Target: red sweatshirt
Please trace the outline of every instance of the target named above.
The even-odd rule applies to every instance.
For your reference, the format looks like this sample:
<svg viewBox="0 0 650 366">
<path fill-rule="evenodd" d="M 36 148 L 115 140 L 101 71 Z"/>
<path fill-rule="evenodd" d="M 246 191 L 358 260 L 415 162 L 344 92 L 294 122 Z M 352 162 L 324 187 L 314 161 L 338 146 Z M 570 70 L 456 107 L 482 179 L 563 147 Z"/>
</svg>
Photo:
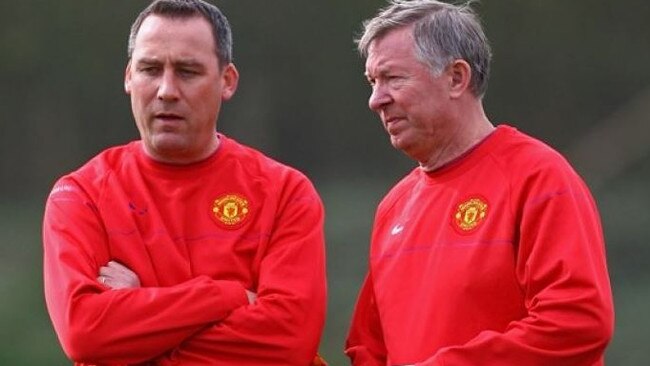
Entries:
<svg viewBox="0 0 650 366">
<path fill-rule="evenodd" d="M 430 174 L 416 168 L 391 190 L 378 207 L 371 242 L 369 272 L 360 294 L 346 346 L 346 353 L 356 365 L 488 366 L 505 365 L 548 366 L 590 366 L 603 364 L 603 352 L 612 334 L 613 322 L 612 298 L 606 264 L 602 230 L 595 204 L 586 186 L 560 155 L 545 145 L 507 126 L 500 126 L 494 133 L 472 150 L 448 165 Z"/>
<path fill-rule="evenodd" d="M 58 337 L 67 355 L 79 364 L 119 365 L 144 363 L 160 365 L 308 365 L 315 355 L 324 323 L 326 292 L 322 203 L 310 182 L 301 174 L 221 135 L 220 149 L 207 160 L 187 166 L 174 166 L 154 162 L 144 154 L 142 144 L 138 142 L 106 150 L 77 171 L 60 179 L 55 185 L 47 201 L 43 227 L 45 293 L 47 306 Z M 111 260 L 124 264 L 138 275 L 142 288 L 111 290 L 97 282 L 99 268 Z M 245 289 L 257 292 L 257 300 L 249 306 Z"/>
</svg>

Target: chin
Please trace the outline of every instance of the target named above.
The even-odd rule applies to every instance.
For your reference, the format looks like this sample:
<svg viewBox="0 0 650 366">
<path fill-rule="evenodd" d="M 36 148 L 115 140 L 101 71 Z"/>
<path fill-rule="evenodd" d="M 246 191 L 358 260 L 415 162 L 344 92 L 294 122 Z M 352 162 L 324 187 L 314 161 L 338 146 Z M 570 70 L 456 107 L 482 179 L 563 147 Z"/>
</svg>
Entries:
<svg viewBox="0 0 650 366">
<path fill-rule="evenodd" d="M 174 138 L 170 136 L 160 137 L 152 139 L 149 148 L 152 150 L 164 155 L 178 153 L 188 150 L 190 146 L 184 139 Z"/>
<path fill-rule="evenodd" d="M 390 140 L 391 143 L 394 148 L 403 151 L 408 148 L 408 144 L 402 139 L 391 135 Z"/>
<path fill-rule="evenodd" d="M 410 158 L 414 160 L 419 160 L 414 156 L 416 156 L 415 152 L 416 150 L 413 144 L 409 144 L 402 140 L 395 140 L 391 139 L 391 143 L 392 145 L 395 149 L 400 151 Z"/>
<path fill-rule="evenodd" d="M 186 137 L 176 133 L 165 132 L 167 133 L 159 133 L 155 135 L 150 138 L 151 144 L 158 149 L 177 149 L 187 147 L 188 143 L 188 139 Z"/>
</svg>

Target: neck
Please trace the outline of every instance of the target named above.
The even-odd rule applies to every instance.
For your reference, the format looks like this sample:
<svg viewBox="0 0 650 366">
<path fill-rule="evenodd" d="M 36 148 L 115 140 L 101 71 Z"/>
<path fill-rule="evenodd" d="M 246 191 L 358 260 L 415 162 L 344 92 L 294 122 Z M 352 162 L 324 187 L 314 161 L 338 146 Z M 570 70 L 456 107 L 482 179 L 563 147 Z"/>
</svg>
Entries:
<svg viewBox="0 0 650 366">
<path fill-rule="evenodd" d="M 219 148 L 221 141 L 217 134 L 209 141 L 209 142 L 202 151 L 198 152 L 191 151 L 173 150 L 164 151 L 156 150 L 151 150 L 149 146 L 143 143 L 143 148 L 146 155 L 153 160 L 160 163 L 175 165 L 190 165 L 205 160 L 214 154 Z"/>
<path fill-rule="evenodd" d="M 419 161 L 421 169 L 428 172 L 433 171 L 441 167 L 459 157 L 471 149 L 485 139 L 495 128 L 481 110 L 479 118 L 472 119 L 467 123 L 458 123 L 456 129 L 451 132 L 446 144 L 437 148 L 434 152 L 424 159 Z"/>
</svg>

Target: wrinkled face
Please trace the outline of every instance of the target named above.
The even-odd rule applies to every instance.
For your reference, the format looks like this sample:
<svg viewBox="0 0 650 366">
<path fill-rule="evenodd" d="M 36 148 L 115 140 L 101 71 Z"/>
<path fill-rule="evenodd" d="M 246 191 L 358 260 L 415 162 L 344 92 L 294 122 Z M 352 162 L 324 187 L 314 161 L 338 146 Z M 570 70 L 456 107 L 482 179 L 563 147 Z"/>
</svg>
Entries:
<svg viewBox="0 0 650 366">
<path fill-rule="evenodd" d="M 209 23 L 201 17 L 175 19 L 153 15 L 144 20 L 135 40 L 133 54 L 125 72 L 125 90 L 130 96 L 134 117 L 147 154 L 155 160 L 175 164 L 187 164 L 207 158 L 217 148 L 216 123 L 222 102 L 229 99 L 235 92 L 238 79 L 237 71 L 232 63 L 220 68 L 216 53 L 214 39 Z"/>
<path fill-rule="evenodd" d="M 403 151 L 412 158 L 421 162 L 427 160 L 438 150 L 444 148 L 453 127 L 449 121 L 449 77 L 444 70 L 440 76 L 434 76 L 429 67 L 416 58 L 411 26 L 391 30 L 385 35 L 371 42 L 366 63 L 366 75 L 372 87 L 372 93 L 369 99 L 369 108 L 379 115 L 394 147 Z"/>
</svg>

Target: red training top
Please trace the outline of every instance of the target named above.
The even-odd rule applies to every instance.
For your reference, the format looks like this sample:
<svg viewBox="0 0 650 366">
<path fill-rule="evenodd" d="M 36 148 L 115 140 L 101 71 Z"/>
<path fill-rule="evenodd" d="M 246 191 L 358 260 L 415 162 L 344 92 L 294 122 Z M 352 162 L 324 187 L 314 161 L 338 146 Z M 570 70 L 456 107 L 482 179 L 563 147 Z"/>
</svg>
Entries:
<svg viewBox="0 0 650 366">
<path fill-rule="evenodd" d="M 47 306 L 57 334 L 66 354 L 78 364 L 122 365 L 143 363 L 159 365 L 177 364 L 260 365 L 308 365 L 315 356 L 324 324 L 326 291 L 322 203 L 311 183 L 300 173 L 220 134 L 221 145 L 216 153 L 204 161 L 186 166 L 174 166 L 155 162 L 144 154 L 141 141 L 106 150 L 75 172 L 60 179 L 55 185 L 47 201 L 43 228 L 45 293 Z M 111 290 L 97 282 L 99 268 L 111 260 L 122 263 L 138 274 L 142 288 Z M 257 300 L 249 306 L 245 288 L 257 293 Z"/>
<path fill-rule="evenodd" d="M 613 325 L 612 297 L 606 265 L 602 230 L 596 207 L 587 187 L 561 156 L 544 144 L 507 126 L 500 126 L 494 133 L 462 157 L 431 173 L 415 169 L 393 188 L 379 205 L 373 229 L 368 275 L 360 293 L 346 347 L 346 353 L 356 365 L 488 366 L 505 365 L 546 366 L 590 366 L 603 364 L 603 352 L 611 336 Z"/>
</svg>

